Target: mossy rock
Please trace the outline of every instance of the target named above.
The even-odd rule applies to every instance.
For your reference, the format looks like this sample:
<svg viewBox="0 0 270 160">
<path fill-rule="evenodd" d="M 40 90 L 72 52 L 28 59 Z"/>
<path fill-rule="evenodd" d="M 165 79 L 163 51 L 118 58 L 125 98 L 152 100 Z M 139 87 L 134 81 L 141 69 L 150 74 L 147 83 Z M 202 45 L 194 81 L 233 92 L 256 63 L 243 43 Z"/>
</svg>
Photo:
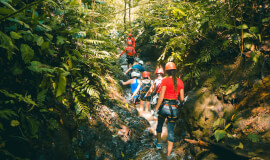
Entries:
<svg viewBox="0 0 270 160">
<path fill-rule="evenodd" d="M 270 131 L 268 131 L 261 137 L 262 139 L 263 140 L 267 142 L 270 143 Z"/>
</svg>

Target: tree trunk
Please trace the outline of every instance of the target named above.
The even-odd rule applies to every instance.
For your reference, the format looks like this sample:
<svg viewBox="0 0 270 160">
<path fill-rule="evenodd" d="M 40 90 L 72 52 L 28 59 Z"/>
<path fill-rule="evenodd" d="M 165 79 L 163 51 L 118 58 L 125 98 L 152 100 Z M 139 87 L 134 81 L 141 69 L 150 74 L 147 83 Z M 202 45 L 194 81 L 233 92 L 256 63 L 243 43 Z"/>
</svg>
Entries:
<svg viewBox="0 0 270 160">
<path fill-rule="evenodd" d="M 126 1 L 128 0 L 125 0 L 125 4 L 124 17 L 124 31 L 126 31 L 126 12 L 127 6 Z"/>
<path fill-rule="evenodd" d="M 131 6 L 132 8 L 131 4 L 131 0 L 129 0 L 129 28 L 131 28 Z"/>
</svg>

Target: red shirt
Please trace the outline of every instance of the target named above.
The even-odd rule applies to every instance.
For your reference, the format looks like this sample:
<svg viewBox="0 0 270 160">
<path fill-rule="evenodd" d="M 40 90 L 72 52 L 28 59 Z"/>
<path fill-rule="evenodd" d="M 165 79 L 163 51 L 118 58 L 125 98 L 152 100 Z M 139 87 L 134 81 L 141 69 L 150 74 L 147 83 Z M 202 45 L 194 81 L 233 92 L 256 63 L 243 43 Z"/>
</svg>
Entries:
<svg viewBox="0 0 270 160">
<path fill-rule="evenodd" d="M 131 46 L 129 46 L 125 48 L 125 51 L 124 51 L 119 55 L 122 56 L 122 54 L 126 52 L 127 55 L 132 56 L 135 54 L 136 55 L 137 55 L 134 48 Z"/>
<path fill-rule="evenodd" d="M 161 87 L 164 86 L 166 86 L 166 90 L 165 92 L 164 99 L 175 100 L 179 99 L 178 98 L 178 94 L 179 96 L 180 89 L 184 89 L 184 84 L 178 77 L 177 80 L 177 94 L 175 94 L 175 92 L 173 82 L 173 78 L 168 77 L 166 78 L 165 78 L 162 80 Z"/>
<path fill-rule="evenodd" d="M 131 39 L 129 36 L 127 39 L 127 44 L 129 40 L 130 41 L 132 42 L 132 45 L 135 49 L 135 40 L 132 36 Z"/>
<path fill-rule="evenodd" d="M 155 93 L 160 93 L 161 89 L 161 83 L 163 78 L 159 78 L 155 80 L 156 88 Z"/>
</svg>

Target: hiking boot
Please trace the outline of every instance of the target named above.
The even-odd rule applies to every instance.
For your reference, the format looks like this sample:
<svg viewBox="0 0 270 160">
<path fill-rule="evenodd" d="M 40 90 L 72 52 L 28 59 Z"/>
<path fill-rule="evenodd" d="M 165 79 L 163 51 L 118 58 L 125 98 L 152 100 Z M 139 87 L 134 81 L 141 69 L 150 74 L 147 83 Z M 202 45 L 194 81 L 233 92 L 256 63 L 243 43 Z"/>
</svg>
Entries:
<svg viewBox="0 0 270 160">
<path fill-rule="evenodd" d="M 156 149 L 160 150 L 161 148 L 161 144 L 159 143 L 157 143 L 157 138 L 154 142 L 154 144 L 156 148 Z"/>
</svg>

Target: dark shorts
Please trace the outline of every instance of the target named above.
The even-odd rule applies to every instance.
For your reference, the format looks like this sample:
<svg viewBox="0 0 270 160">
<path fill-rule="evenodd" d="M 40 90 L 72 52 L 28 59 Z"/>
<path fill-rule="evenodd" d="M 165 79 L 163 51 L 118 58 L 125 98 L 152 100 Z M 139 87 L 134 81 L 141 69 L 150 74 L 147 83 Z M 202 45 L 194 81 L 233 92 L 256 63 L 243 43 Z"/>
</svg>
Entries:
<svg viewBox="0 0 270 160">
<path fill-rule="evenodd" d="M 129 64 L 133 64 L 134 62 L 134 57 L 132 56 L 127 56 L 127 63 Z"/>
<path fill-rule="evenodd" d="M 140 99 L 143 101 L 151 101 L 151 96 L 145 97 L 144 99 L 144 96 L 145 94 L 141 95 L 140 94 Z"/>
</svg>

